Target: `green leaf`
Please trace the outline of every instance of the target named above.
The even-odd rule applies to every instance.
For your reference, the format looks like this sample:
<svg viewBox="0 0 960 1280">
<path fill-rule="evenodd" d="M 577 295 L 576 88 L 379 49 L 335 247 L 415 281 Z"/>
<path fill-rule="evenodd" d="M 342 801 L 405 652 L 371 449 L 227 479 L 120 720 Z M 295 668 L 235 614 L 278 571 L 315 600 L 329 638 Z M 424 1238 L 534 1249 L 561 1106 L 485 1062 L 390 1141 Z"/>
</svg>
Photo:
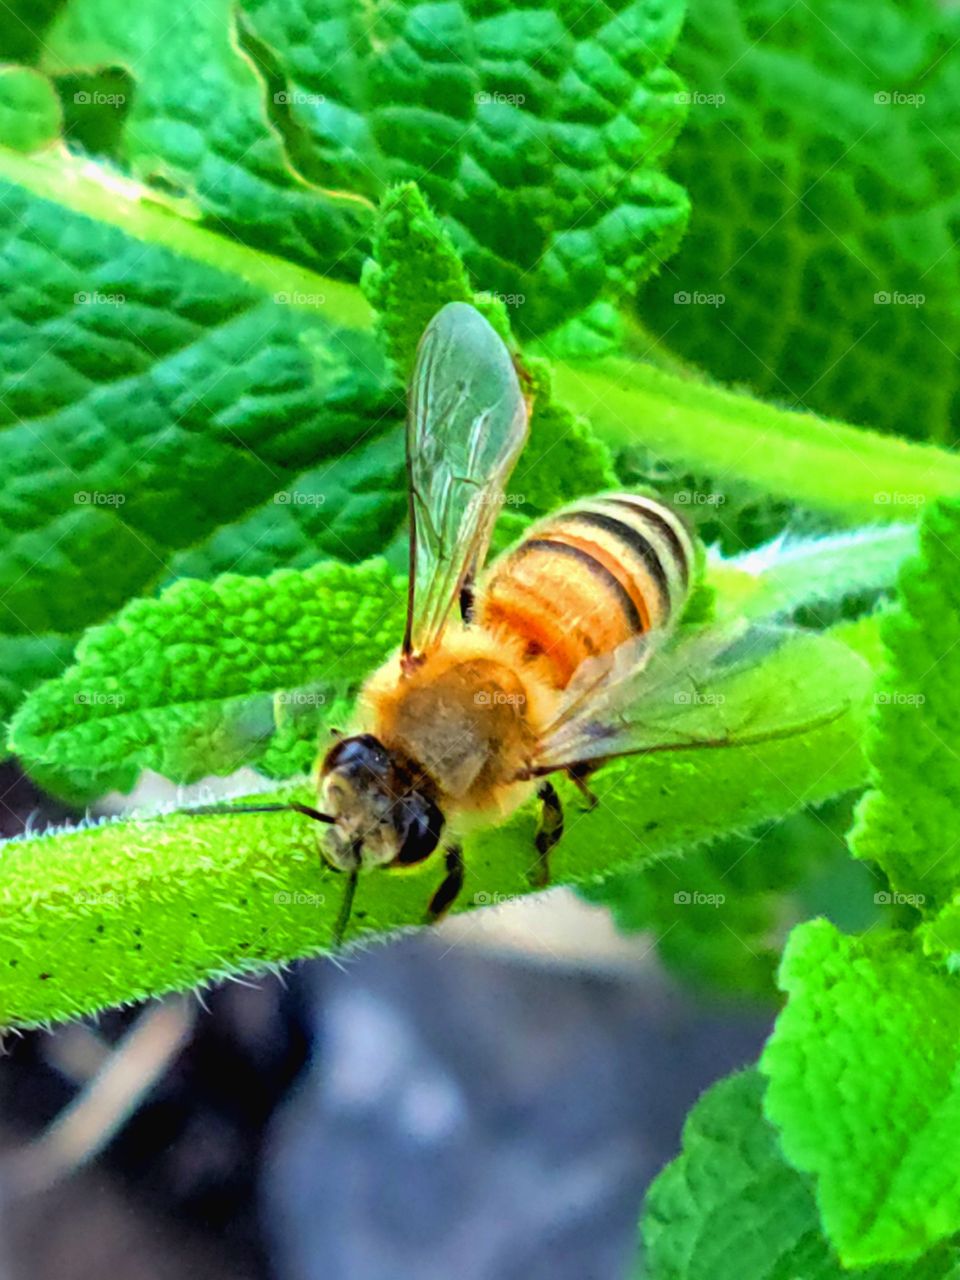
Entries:
<svg viewBox="0 0 960 1280">
<path fill-rule="evenodd" d="M 414 183 L 406 183 L 389 190 L 381 203 L 376 223 L 372 259 L 367 262 L 362 279 L 363 291 L 377 314 L 377 334 L 404 382 L 410 377 L 419 340 L 431 318 L 449 301 L 473 302 L 473 295 L 463 263 L 443 227 Z"/>
<path fill-rule="evenodd" d="M 319 860 L 315 825 L 295 813 L 198 817 L 177 814 L 12 842 L 0 862 L 0 910 L 6 923 L 0 941 L 0 1023 L 7 1026 L 72 1016 L 109 1004 L 331 949 L 344 881 Z M 778 650 L 752 670 L 743 696 L 775 697 L 787 676 L 851 698 L 846 713 L 805 733 L 734 750 L 681 752 L 610 762 L 592 780 L 601 803 L 585 813 L 573 784 L 558 783 L 567 811 L 566 834 L 550 857 L 556 883 L 586 884 L 639 861 L 657 859 L 731 832 L 742 831 L 856 786 L 863 770 L 859 752 L 867 669 L 850 651 L 813 640 Z M 537 807 L 531 802 L 501 825 L 474 832 L 464 843 L 468 879 L 456 911 L 530 892 Z M 436 858 L 404 873 L 372 872 L 361 879 L 349 938 L 371 938 L 420 921 L 443 872 Z M 235 592 L 222 582 L 205 590 L 238 608 L 235 619 L 221 614 L 219 685 L 223 692 L 242 690 L 252 668 L 246 647 L 230 643 L 230 626 L 261 634 L 264 611 L 246 607 L 263 584 L 245 584 Z M 57 713 L 70 706 L 97 722 L 89 734 L 105 745 L 115 727 L 122 728 L 124 705 L 69 703 L 62 690 L 83 688 L 84 672 L 79 668 L 35 695 L 29 704 Z M 84 768 L 84 758 L 69 759 L 79 734 L 51 732 L 46 741 L 46 758 L 55 769 Z M 112 669 L 105 649 L 85 655 L 116 682 L 107 688 L 134 697 L 122 663 L 130 650 L 118 650 Z M 175 681 L 176 673 L 162 656 L 175 647 L 164 642 L 151 671 L 154 709 L 164 707 L 157 680 Z M 177 589 L 160 601 L 139 604 L 138 629 L 151 629 Z M 195 683 L 208 653 L 183 645 L 179 664 Z M 168 715 L 143 715 L 138 722 L 145 731 L 167 733 L 178 706 L 171 704 Z M 287 661 L 290 635 L 308 633 L 290 628 L 275 648 L 279 662 Z M 282 792 L 309 803 L 315 796 L 307 784 Z M 340 566 L 345 581 L 370 569 Z M 115 628 L 101 643 L 120 644 Z M 276 893 L 307 895 L 277 902 Z M 705 812 L 703 795 L 714 797 Z"/>
<path fill-rule="evenodd" d="M 957 647 L 957 628 L 960 617 L 960 576 L 956 573 L 960 545 L 960 502 L 943 502 L 926 509 L 920 526 L 920 554 L 903 568 L 899 582 L 900 608 L 883 616 L 881 633 L 888 656 L 888 667 L 880 681 L 868 747 L 873 787 L 864 797 L 850 843 L 856 856 L 878 862 L 897 890 L 920 901 L 948 898 L 960 885 L 960 776 L 952 744 L 960 711 L 960 651 Z"/>
<path fill-rule="evenodd" d="M 646 1247 L 648 1280 L 842 1280 L 848 1274 L 823 1236 L 811 1187 L 784 1159 L 774 1133 L 762 1113 L 763 1081 L 757 1070 L 749 1070 L 724 1079 L 706 1092 L 688 1116 L 684 1129 L 682 1153 L 660 1174 L 648 1192 L 642 1227 Z M 954 1248 L 941 1247 L 914 1264 L 871 1267 L 857 1273 L 864 1280 L 954 1280 L 960 1272 L 960 1256 Z"/>
<path fill-rule="evenodd" d="M 499 293 L 524 295 L 521 328 L 547 330 L 602 296 L 626 296 L 675 249 L 689 216 L 685 193 L 658 170 L 683 120 L 678 80 L 665 66 L 683 19 L 681 0 L 632 0 L 571 14 L 562 3 L 535 9 L 505 9 L 498 4 L 430 5 L 409 0 L 371 10 L 358 0 L 346 3 L 252 0 L 239 9 L 223 0 L 173 13 L 162 0 L 145 0 L 126 14 L 110 0 L 69 0 L 44 36 L 43 67 L 60 75 L 82 68 L 123 66 L 136 82 L 115 155 L 138 177 L 187 194 L 213 224 L 315 269 L 356 279 L 370 235 L 374 204 L 391 183 L 416 180 L 444 219 L 476 282 Z"/>
<path fill-rule="evenodd" d="M 16 66 L 0 66 L 0 138 L 5 146 L 24 151 L 36 150 L 53 142 L 59 137 L 62 122 L 59 102 L 53 87 L 46 78 L 31 68 Z"/>
<path fill-rule="evenodd" d="M 798 1169 L 816 1176 L 816 1196 L 825 1229 L 846 1265 L 860 1267 L 884 1261 L 910 1260 L 960 1229 L 960 1185 L 954 1153 L 960 1141 L 960 980 L 939 970 L 921 955 L 910 935 L 899 933 L 848 938 L 823 919 L 800 926 L 791 936 L 779 979 L 789 998 L 759 1064 L 768 1079 L 765 1112 L 780 1130 L 785 1154 Z"/>
<path fill-rule="evenodd" d="M 851 865 L 836 818 L 829 812 L 795 814 L 774 826 L 686 852 L 683 857 L 615 875 L 584 894 L 589 900 L 609 906 L 618 929 L 627 933 L 649 929 L 658 953 L 670 971 L 699 991 L 723 993 L 767 1001 L 776 1000 L 775 972 L 789 927 L 798 919 L 813 913 L 807 903 L 828 876 L 832 906 L 841 908 L 854 897 L 861 908 L 870 903 L 874 892 L 863 869 Z M 842 873 L 845 868 L 860 872 L 853 885 Z M 869 923 L 869 911 L 856 911 L 857 923 Z M 839 805 L 839 819 L 848 817 L 848 804 Z"/>
<path fill-rule="evenodd" d="M 915 437 L 955 440 L 960 369 L 954 355 L 960 342 L 957 164 L 960 130 L 954 105 L 960 95 L 957 18 L 934 0 L 878 0 L 867 9 L 857 0 L 834 0 L 816 7 L 756 0 L 690 0 L 688 20 L 674 62 L 691 91 L 687 123 L 671 161 L 671 172 L 690 192 L 696 215 L 679 253 L 645 291 L 641 307 L 644 319 L 680 353 L 722 379 L 784 402 Z M 719 306 L 696 301 L 711 296 L 724 299 Z"/>
<path fill-rule="evenodd" d="M 3 718 L 36 672 L 54 674 L 77 633 L 178 572 L 268 571 L 284 563 L 306 565 L 324 554 L 359 560 L 381 548 L 398 529 L 405 513 L 400 415 L 381 356 L 370 336 L 343 327 L 333 313 L 339 287 L 244 250 L 217 268 L 218 240 L 142 202 L 142 192 L 79 174 L 79 167 L 58 156 L 41 165 L 24 159 L 8 163 L 16 174 L 30 173 L 47 198 L 38 198 L 18 183 L 3 183 L 0 205 L 0 333 L 7 356 L 0 378 L 0 436 L 5 480 L 0 496 L 0 640 L 6 648 Z M 103 219 L 107 211 L 126 220 L 127 235 Z"/>
<path fill-rule="evenodd" d="M 406 589 L 380 562 L 350 567 L 328 562 L 302 572 L 285 570 L 264 579 L 226 575 L 211 584 L 182 579 L 156 599 L 133 600 L 110 625 L 89 630 L 79 645 L 74 666 L 30 694 L 13 719 L 8 746 L 49 790 L 75 801 L 92 801 L 109 789 L 130 790 L 140 769 L 150 768 L 178 782 L 190 782 L 208 773 L 228 773 L 243 764 L 253 764 L 271 777 L 285 778 L 307 770 L 313 761 L 319 728 L 345 719 L 359 683 L 399 641 Z M 854 634 L 850 649 L 823 645 L 821 661 L 838 663 L 847 683 L 838 683 L 837 703 L 849 702 L 859 715 L 870 685 L 870 668 L 857 657 Z M 782 664 L 770 664 L 771 681 L 802 680 L 812 638 L 799 636 L 783 650 Z M 298 716 L 278 696 L 303 689 L 313 690 Z M 762 594 L 762 576 L 750 578 L 751 589 Z M 517 533 L 516 523 L 507 519 L 507 531 Z M 752 676 L 744 695 L 754 697 Z M 855 764 L 852 786 L 862 777 Z M 836 776 L 847 777 L 845 762 Z M 505 515 L 521 516 L 515 506 Z M 870 631 L 869 619 L 858 630 Z M 782 700 L 771 690 L 770 702 Z"/>
<path fill-rule="evenodd" d="M 23 705 L 11 725 L 10 746 L 34 776 L 59 795 L 84 802 L 113 789 L 129 791 L 144 768 L 184 783 L 251 764 L 270 776 L 285 777 L 308 772 L 316 756 L 320 728 L 349 716 L 359 683 L 395 647 L 403 622 L 406 589 L 377 561 L 354 568 L 329 561 L 301 573 L 283 569 L 263 579 L 226 575 L 210 583 L 183 579 L 155 600 L 132 600 L 110 624 L 86 632 L 73 665 L 59 679 L 42 685 Z"/>
</svg>

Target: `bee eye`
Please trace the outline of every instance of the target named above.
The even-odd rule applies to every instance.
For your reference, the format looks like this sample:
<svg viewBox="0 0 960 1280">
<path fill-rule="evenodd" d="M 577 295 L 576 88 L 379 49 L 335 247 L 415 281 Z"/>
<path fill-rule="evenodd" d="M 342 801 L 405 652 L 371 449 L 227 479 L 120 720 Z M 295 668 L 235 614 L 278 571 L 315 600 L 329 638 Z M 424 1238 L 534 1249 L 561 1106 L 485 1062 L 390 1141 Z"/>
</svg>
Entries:
<svg viewBox="0 0 960 1280">
<path fill-rule="evenodd" d="M 437 805 L 418 792 L 414 792 L 403 800 L 398 816 L 397 826 L 402 835 L 402 842 L 396 861 L 402 864 L 411 864 L 422 860 L 433 852 L 439 842 L 445 819 Z"/>
</svg>

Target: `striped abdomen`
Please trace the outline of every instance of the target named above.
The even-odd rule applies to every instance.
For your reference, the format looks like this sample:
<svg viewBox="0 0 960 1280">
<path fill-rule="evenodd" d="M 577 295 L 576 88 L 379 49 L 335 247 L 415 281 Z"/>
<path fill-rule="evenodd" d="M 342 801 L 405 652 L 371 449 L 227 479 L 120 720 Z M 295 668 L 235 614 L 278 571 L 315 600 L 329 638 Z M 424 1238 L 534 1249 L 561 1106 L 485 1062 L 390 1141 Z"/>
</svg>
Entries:
<svg viewBox="0 0 960 1280">
<path fill-rule="evenodd" d="M 505 627 L 525 640 L 528 654 L 545 656 L 551 664 L 557 686 L 564 688 L 583 659 L 606 652 L 653 627 L 668 625 L 678 618 L 691 584 L 695 554 L 693 540 L 678 515 L 656 500 L 629 494 L 606 494 L 563 510 L 534 526 L 520 543 L 500 557 L 488 570 L 482 587 L 478 620 L 488 628 Z"/>
</svg>

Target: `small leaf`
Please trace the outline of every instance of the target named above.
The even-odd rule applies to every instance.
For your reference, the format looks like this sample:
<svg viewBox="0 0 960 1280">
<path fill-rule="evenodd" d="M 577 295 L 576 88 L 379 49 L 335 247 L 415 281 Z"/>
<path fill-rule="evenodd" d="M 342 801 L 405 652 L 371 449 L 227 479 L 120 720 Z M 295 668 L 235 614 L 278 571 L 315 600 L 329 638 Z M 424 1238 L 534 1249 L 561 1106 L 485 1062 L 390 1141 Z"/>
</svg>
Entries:
<svg viewBox="0 0 960 1280">
<path fill-rule="evenodd" d="M 647 1258 L 646 1280 L 809 1280 L 842 1280 L 849 1275 L 822 1234 L 812 1191 L 807 1181 L 784 1160 L 775 1133 L 762 1114 L 763 1078 L 754 1069 L 724 1079 L 706 1092 L 688 1116 L 684 1129 L 682 1153 L 656 1178 L 648 1193 L 642 1226 Z M 914 1264 L 871 1267 L 856 1274 L 864 1280 L 954 1280 L 960 1270 L 960 1253 L 943 1246 Z"/>
<path fill-rule="evenodd" d="M 271 776 L 288 777 L 310 770 L 321 728 L 349 716 L 358 685 L 395 645 L 402 627 L 405 592 L 380 561 L 352 568 L 330 561 L 300 573 L 283 569 L 263 579 L 226 575 L 210 583 L 183 579 L 155 600 L 133 600 L 111 623 L 88 631 L 78 648 L 75 663 L 59 679 L 40 686 L 25 702 L 11 725 L 10 746 L 32 773 L 59 795 L 85 803 L 111 789 L 130 790 L 143 768 L 184 783 L 251 764 Z"/>
<path fill-rule="evenodd" d="M 899 933 L 847 937 L 823 919 L 796 928 L 786 949 L 779 981 L 789 997 L 759 1064 L 768 1079 L 765 1113 L 780 1128 L 785 1155 L 799 1170 L 816 1175 L 816 1197 L 826 1231 L 846 1266 L 861 1267 L 885 1261 L 911 1260 L 960 1229 L 960 1184 L 953 1154 L 960 1143 L 960 979 L 938 969 L 920 953 L 910 936 Z"/>
</svg>

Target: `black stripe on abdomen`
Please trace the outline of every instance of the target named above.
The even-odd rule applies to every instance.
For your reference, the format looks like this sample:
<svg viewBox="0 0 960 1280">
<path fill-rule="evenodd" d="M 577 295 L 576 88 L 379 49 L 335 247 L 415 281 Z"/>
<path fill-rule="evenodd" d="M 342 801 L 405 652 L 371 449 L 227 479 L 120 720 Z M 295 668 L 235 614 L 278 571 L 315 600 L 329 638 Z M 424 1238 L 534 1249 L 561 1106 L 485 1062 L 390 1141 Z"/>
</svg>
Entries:
<svg viewBox="0 0 960 1280">
<path fill-rule="evenodd" d="M 660 599 L 662 610 L 665 615 L 669 610 L 671 602 L 668 575 L 659 555 L 654 547 L 643 534 L 626 522 L 600 512 L 574 509 L 561 516 L 561 525 L 577 523 L 601 529 L 615 537 L 637 555 L 655 583 Z"/>
<path fill-rule="evenodd" d="M 684 586 L 688 586 L 690 569 L 686 549 L 675 529 L 666 517 L 654 508 L 641 505 L 621 496 L 612 496 L 605 500 L 622 506 L 648 521 L 665 537 L 673 553 Z"/>
<path fill-rule="evenodd" d="M 536 550 L 550 551 L 569 557 L 584 567 L 611 592 L 615 595 L 632 631 L 639 633 L 644 630 L 644 625 L 636 605 L 619 579 L 597 559 L 588 552 L 578 547 L 544 537 L 524 540 L 513 554 L 517 556 Z"/>
</svg>

